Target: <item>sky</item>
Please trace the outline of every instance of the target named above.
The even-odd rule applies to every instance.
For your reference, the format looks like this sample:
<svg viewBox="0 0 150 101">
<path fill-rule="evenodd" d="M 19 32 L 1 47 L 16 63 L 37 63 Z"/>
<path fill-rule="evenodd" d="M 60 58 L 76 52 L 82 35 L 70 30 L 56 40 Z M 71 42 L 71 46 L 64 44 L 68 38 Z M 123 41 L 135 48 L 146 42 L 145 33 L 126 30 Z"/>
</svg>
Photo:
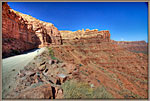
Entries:
<svg viewBox="0 0 150 101">
<path fill-rule="evenodd" d="M 148 4 L 144 2 L 8 2 L 8 5 L 13 9 L 22 13 L 30 15 L 40 20 L 47 22 L 53 23 L 56 28 L 57 26 L 58 30 L 66 30 L 75 31 L 89 28 L 90 30 L 94 29 L 98 29 L 99 31 L 104 30 L 109 30 L 111 34 L 111 38 L 112 40 L 121 41 L 136 41 L 143 40 L 147 42 L 148 42 Z"/>
</svg>

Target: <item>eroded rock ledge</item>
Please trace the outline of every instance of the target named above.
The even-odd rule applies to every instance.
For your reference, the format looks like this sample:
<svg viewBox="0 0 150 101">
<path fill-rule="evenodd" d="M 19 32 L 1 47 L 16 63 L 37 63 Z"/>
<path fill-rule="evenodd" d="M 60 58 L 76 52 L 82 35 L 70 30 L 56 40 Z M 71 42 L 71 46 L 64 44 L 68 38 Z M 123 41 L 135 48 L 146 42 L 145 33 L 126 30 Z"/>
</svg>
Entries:
<svg viewBox="0 0 150 101">
<path fill-rule="evenodd" d="M 2 6 L 2 42 L 2 46 L 3 50 L 2 51 L 3 57 L 8 56 L 15 54 L 21 53 L 21 52 L 32 49 L 49 45 L 50 44 L 62 44 L 61 36 L 59 31 L 58 30 L 53 24 L 41 21 L 29 15 L 23 14 L 19 12 L 12 10 L 7 3 L 3 3 Z"/>
<path fill-rule="evenodd" d="M 86 29 L 87 30 L 81 29 L 83 30 L 73 31 L 75 32 L 69 31 L 60 31 L 62 38 L 63 39 L 65 40 L 70 39 L 82 39 L 80 40 L 85 39 L 90 39 L 97 40 L 98 39 L 100 41 L 110 41 L 110 32 L 108 31 L 99 31 L 96 29 L 92 30 Z"/>
</svg>

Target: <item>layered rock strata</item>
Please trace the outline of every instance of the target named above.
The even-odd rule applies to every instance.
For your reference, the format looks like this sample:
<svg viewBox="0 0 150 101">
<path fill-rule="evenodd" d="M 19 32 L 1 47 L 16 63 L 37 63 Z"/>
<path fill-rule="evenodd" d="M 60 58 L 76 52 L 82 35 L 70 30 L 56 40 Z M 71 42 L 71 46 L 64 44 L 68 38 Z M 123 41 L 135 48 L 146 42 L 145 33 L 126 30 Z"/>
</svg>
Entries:
<svg viewBox="0 0 150 101">
<path fill-rule="evenodd" d="M 3 57 L 9 56 L 14 54 L 18 54 L 24 51 L 29 50 L 35 48 L 42 47 L 51 44 L 62 44 L 60 32 L 58 30 L 53 24 L 41 21 L 30 16 L 31 15 L 26 15 L 18 12 L 11 9 L 8 4 L 4 2 L 2 5 L 2 51 Z"/>
<path fill-rule="evenodd" d="M 110 39 L 110 32 L 108 31 L 99 31 L 96 29 L 92 30 L 86 29 L 84 32 L 84 28 L 83 30 L 79 30 L 74 32 L 70 31 L 60 31 L 62 38 L 63 39 L 67 40 L 68 39 L 80 39 L 81 40 L 88 39 L 88 41 L 92 41 L 93 43 L 93 40 L 101 42 L 104 41 L 108 41 L 109 43 Z"/>
<path fill-rule="evenodd" d="M 83 28 L 82 30 L 74 31 L 75 32 L 69 31 L 60 31 L 63 41 L 63 43 L 68 43 L 69 40 L 73 40 L 81 43 L 88 43 L 86 42 L 93 43 L 109 42 L 110 42 L 119 46 L 130 51 L 138 53 L 146 53 L 147 55 L 148 49 L 148 44 L 144 41 L 115 41 L 110 39 L 110 35 L 111 35 L 109 31 L 99 31 L 96 29 L 92 30 L 86 29 L 85 32 Z"/>
</svg>

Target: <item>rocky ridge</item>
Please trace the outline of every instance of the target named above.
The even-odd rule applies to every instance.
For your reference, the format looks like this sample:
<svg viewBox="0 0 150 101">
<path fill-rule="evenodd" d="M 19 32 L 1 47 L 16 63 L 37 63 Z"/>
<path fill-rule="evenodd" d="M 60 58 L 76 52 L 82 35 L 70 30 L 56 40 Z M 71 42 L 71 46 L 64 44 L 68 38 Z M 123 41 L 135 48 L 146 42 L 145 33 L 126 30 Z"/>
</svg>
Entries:
<svg viewBox="0 0 150 101">
<path fill-rule="evenodd" d="M 93 43 L 97 42 L 101 43 L 102 42 L 110 42 L 130 51 L 139 53 L 143 53 L 147 54 L 148 50 L 148 44 L 144 41 L 119 41 L 111 40 L 110 37 L 111 35 L 109 31 L 98 31 L 98 29 L 92 29 L 94 30 L 85 29 L 87 30 L 81 29 L 83 30 L 73 31 L 75 32 L 69 31 L 60 31 L 63 41 L 64 45 L 68 40 L 77 40 L 81 42 L 81 43 L 85 42 L 83 43 L 88 42 Z"/>
<path fill-rule="evenodd" d="M 144 41 L 116 41 L 112 40 L 112 43 L 115 44 L 116 44 L 130 51 L 139 53 L 143 53 L 148 54 L 148 43 L 147 43 Z"/>
<path fill-rule="evenodd" d="M 80 40 L 85 39 L 99 39 L 99 41 L 110 41 L 110 32 L 108 31 L 99 31 L 96 29 L 92 30 L 86 29 L 85 32 L 83 28 L 82 30 L 74 31 L 75 32 L 69 31 L 60 31 L 62 38 L 62 39 L 66 40 L 64 39 L 71 39 L 69 40 L 76 39 L 82 39 Z"/>
</svg>

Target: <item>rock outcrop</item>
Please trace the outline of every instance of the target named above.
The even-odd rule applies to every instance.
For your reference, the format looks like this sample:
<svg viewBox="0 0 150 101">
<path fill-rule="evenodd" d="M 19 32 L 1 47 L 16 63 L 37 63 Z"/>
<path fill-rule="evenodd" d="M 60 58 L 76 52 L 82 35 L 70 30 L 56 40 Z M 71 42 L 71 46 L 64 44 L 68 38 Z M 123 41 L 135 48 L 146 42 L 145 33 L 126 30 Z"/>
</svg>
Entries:
<svg viewBox="0 0 150 101">
<path fill-rule="evenodd" d="M 46 85 L 39 86 L 35 88 L 30 89 L 20 93 L 17 98 L 20 99 L 53 99 L 53 95 L 51 85 L 49 84 L 44 84 Z"/>
<path fill-rule="evenodd" d="M 75 32 L 69 31 L 60 31 L 63 41 L 63 43 L 68 43 L 70 39 L 71 40 L 74 40 L 74 42 L 87 43 L 87 42 L 92 43 L 110 42 L 119 46 L 130 51 L 138 53 L 146 53 L 147 55 L 148 51 L 148 44 L 144 41 L 115 41 L 110 39 L 110 32 L 108 31 L 99 31 L 96 29 L 92 30 L 86 29 L 85 32 L 83 28 L 82 30 L 74 31 Z"/>
<path fill-rule="evenodd" d="M 51 44 L 62 44 L 60 32 L 58 30 L 53 24 L 41 21 L 30 16 L 31 15 L 26 15 L 18 12 L 11 9 L 8 4 L 4 2 L 2 5 L 2 46 L 3 50 L 2 51 L 3 57 L 21 53 L 21 52 L 35 48 L 42 47 Z"/>
<path fill-rule="evenodd" d="M 95 40 L 96 42 L 96 40 L 101 42 L 102 41 L 110 41 L 110 32 L 108 31 L 99 31 L 96 29 L 92 30 L 86 29 L 85 32 L 83 28 L 82 30 L 74 31 L 76 32 L 68 31 L 60 31 L 62 38 L 63 39 L 82 39 L 80 40 L 84 39 Z"/>
</svg>

